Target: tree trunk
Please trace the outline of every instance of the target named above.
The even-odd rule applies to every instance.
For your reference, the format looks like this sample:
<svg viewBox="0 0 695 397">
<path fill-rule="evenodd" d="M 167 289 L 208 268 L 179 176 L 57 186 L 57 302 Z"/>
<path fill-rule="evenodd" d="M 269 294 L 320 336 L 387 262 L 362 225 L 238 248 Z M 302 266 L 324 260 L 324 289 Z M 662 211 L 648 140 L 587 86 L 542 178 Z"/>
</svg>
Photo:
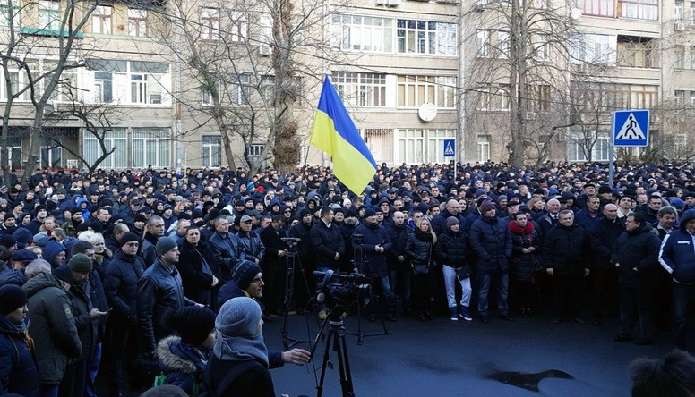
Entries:
<svg viewBox="0 0 695 397">
<path fill-rule="evenodd" d="M 224 147 L 225 156 L 227 160 L 227 165 L 229 169 L 234 170 L 236 169 L 236 163 L 234 159 L 231 141 L 229 137 L 229 131 L 226 129 L 220 129 L 222 139 L 222 143 Z"/>
</svg>

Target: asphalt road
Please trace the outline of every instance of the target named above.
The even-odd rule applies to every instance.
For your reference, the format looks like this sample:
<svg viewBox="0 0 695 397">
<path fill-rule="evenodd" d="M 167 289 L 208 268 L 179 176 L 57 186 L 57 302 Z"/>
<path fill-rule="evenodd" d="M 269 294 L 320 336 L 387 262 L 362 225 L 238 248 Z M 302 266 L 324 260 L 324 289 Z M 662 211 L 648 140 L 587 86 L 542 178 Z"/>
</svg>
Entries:
<svg viewBox="0 0 695 397">
<path fill-rule="evenodd" d="M 370 337 L 362 346 L 356 345 L 356 336 L 348 336 L 348 349 L 356 396 L 404 397 L 467 396 L 564 396 L 629 396 L 630 383 L 628 365 L 632 359 L 639 357 L 661 357 L 672 348 L 667 335 L 661 335 L 656 345 L 646 346 L 612 342 L 618 325 L 613 322 L 600 327 L 570 323 L 555 325 L 548 318 L 517 319 L 513 322 L 497 320 L 488 324 L 456 322 L 443 318 L 437 318 L 431 322 L 423 323 L 408 319 L 388 324 L 391 335 Z M 303 367 L 290 365 L 271 371 L 277 393 L 287 393 L 292 397 L 304 394 L 311 396 L 316 395 L 312 366 Z M 538 385 L 539 392 L 534 392 L 490 378 L 491 374 L 501 371 L 516 371 L 524 373 L 536 373 L 550 369 L 559 370 L 571 375 L 574 379 L 544 378 Z M 336 365 L 327 372 L 324 396 L 341 396 L 338 378 L 336 353 L 331 352 L 331 359 Z M 269 350 L 277 350 L 281 348 L 279 319 L 264 325 L 264 333 Z M 291 319 L 290 335 L 306 337 L 306 328 L 300 316 Z M 322 341 L 316 359 L 317 371 L 321 367 Z M 378 323 L 366 323 L 368 331 L 378 331 Z M 347 322 L 349 331 L 355 329 L 355 320 L 351 317 Z"/>
</svg>

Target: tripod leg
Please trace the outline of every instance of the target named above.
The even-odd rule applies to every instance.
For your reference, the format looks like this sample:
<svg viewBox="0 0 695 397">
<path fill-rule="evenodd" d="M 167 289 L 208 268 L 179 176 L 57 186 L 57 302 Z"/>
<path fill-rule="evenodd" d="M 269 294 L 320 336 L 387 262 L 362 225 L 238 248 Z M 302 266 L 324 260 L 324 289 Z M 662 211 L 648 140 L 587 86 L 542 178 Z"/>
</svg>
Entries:
<svg viewBox="0 0 695 397">
<path fill-rule="evenodd" d="M 330 348 L 332 342 L 333 330 L 330 330 L 327 338 L 326 339 L 326 344 L 323 357 L 322 364 L 320 380 L 319 384 L 317 386 L 317 397 L 322 397 L 323 387 L 325 376 L 326 370 L 328 365 Z"/>
<path fill-rule="evenodd" d="M 342 392 L 343 397 L 353 397 L 355 396 L 349 363 L 348 356 L 346 339 L 344 333 L 339 334 L 337 332 L 335 336 L 335 341 L 338 348 L 339 373 Z"/>
<path fill-rule="evenodd" d="M 285 349 L 289 349 L 288 324 L 289 309 L 293 294 L 294 288 L 295 259 L 294 255 L 290 254 L 286 260 L 287 265 L 285 275 L 285 291 L 282 305 L 283 317 L 283 322 L 281 334 L 283 346 Z"/>
</svg>

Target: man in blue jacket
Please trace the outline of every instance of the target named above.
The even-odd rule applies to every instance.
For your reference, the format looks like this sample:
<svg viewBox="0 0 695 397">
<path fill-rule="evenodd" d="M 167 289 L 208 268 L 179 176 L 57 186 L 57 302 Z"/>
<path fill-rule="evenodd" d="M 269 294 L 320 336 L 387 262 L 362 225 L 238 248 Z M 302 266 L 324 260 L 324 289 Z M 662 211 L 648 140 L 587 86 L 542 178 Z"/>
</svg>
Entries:
<svg viewBox="0 0 695 397">
<path fill-rule="evenodd" d="M 680 230 L 674 231 L 666 236 L 661 246 L 659 254 L 659 263 L 673 277 L 673 301 L 674 323 L 674 340 L 677 347 L 683 350 L 687 350 L 688 321 L 687 314 L 695 303 L 695 209 L 689 209 L 682 215 Z"/>
</svg>

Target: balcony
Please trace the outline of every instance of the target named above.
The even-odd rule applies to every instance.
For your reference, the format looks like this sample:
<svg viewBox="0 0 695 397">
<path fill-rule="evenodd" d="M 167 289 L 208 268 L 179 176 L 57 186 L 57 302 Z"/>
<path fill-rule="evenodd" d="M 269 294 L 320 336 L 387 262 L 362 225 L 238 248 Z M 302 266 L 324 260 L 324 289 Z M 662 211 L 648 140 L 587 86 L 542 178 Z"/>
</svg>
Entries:
<svg viewBox="0 0 695 397">
<path fill-rule="evenodd" d="M 22 35 L 32 36 L 47 37 L 53 38 L 62 37 L 66 38 L 70 36 L 70 31 L 63 29 L 49 29 L 30 27 L 21 27 L 20 31 Z M 84 32 L 78 31 L 74 33 L 74 37 L 80 39 L 84 38 Z"/>
</svg>

